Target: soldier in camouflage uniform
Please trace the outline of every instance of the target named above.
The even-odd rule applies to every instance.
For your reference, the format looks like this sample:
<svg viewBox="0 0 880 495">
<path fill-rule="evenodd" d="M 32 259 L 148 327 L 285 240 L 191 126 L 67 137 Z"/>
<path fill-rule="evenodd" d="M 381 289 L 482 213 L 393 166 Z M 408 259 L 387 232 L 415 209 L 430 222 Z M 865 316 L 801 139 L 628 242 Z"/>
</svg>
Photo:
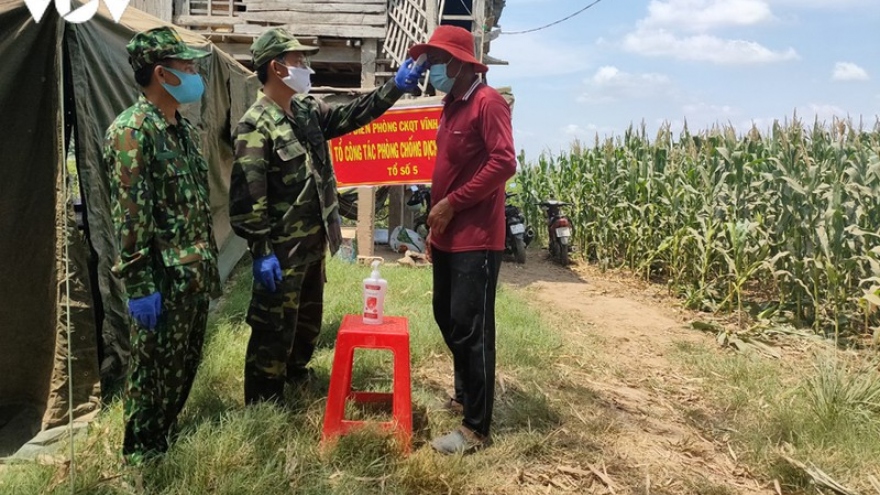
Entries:
<svg viewBox="0 0 880 495">
<path fill-rule="evenodd" d="M 254 285 L 247 320 L 252 330 L 246 354 L 245 373 L 245 402 L 250 403 L 281 399 L 285 381 L 300 383 L 309 377 L 307 366 L 312 356 L 322 321 L 326 252 L 336 253 L 341 243 L 340 216 L 338 210 L 336 183 L 327 141 L 362 127 L 381 115 L 406 91 L 414 91 L 424 69 L 407 60 L 394 80 L 347 104 L 333 107 L 309 95 L 311 73 L 307 57 L 318 52 L 317 47 L 304 46 L 282 28 L 266 30 L 251 46 L 254 65 L 264 93 L 241 118 L 234 133 L 235 156 L 230 189 L 230 218 L 233 230 L 247 240 L 253 260 Z"/>
<path fill-rule="evenodd" d="M 143 93 L 135 104 L 121 113 L 108 129 L 103 154 L 104 164 L 111 172 L 112 213 L 120 251 L 112 272 L 124 281 L 131 318 L 132 359 L 125 400 L 125 427 L 123 453 L 129 462 L 135 463 L 168 450 L 168 437 L 187 398 L 200 360 L 210 297 L 219 295 L 218 253 L 212 231 L 207 174 L 208 166 L 200 151 L 197 130 L 177 112 L 180 104 L 198 101 L 205 87 L 195 67 L 195 60 L 208 54 L 188 48 L 174 30 L 164 27 L 136 34 L 127 46 L 135 77 Z"/>
</svg>

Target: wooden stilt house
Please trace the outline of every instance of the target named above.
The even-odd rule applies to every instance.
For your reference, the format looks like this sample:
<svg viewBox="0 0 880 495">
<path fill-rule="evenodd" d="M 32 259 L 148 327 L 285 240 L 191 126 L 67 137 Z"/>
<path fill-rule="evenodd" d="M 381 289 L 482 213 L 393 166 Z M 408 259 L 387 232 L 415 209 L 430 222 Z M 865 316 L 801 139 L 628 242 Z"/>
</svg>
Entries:
<svg viewBox="0 0 880 495">
<path fill-rule="evenodd" d="M 269 26 L 284 26 L 306 42 L 320 46 L 320 51 L 312 61 L 317 74 L 312 78 L 316 93 L 330 93 L 348 91 L 355 88 L 371 88 L 389 78 L 405 58 L 408 47 L 414 43 L 425 42 L 437 24 L 453 24 L 471 30 L 475 35 L 477 56 L 486 64 L 504 63 L 489 56 L 490 43 L 498 33 L 499 20 L 505 0 L 133 0 L 131 5 L 178 25 L 205 35 L 222 49 L 246 65 L 250 64 L 249 47 L 255 37 Z"/>
</svg>

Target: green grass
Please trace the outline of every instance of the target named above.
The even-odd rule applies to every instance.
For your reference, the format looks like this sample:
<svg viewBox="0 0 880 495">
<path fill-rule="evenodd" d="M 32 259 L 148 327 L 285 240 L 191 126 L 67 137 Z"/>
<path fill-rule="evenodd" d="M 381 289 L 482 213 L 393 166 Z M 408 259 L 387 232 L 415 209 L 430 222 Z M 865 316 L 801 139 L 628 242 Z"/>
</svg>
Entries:
<svg viewBox="0 0 880 495">
<path fill-rule="evenodd" d="M 250 263 L 245 259 L 227 285 L 223 301 L 211 315 L 201 368 L 187 406 L 179 419 L 179 434 L 165 458 L 141 468 L 123 467 L 119 452 L 122 440 L 122 409 L 119 401 L 110 403 L 76 443 L 75 486 L 79 494 L 227 494 L 518 493 L 543 491 L 549 486 L 534 481 L 537 473 L 553 473 L 557 466 L 605 465 L 624 493 L 646 493 L 644 468 L 616 452 L 619 436 L 633 427 L 606 396 L 583 382 L 586 375 L 626 377 L 633 363 L 611 362 L 602 352 L 616 342 L 591 329 L 571 314 L 540 315 L 528 291 L 503 287 L 498 292 L 498 380 L 493 430 L 495 446 L 472 456 L 438 456 L 425 442 L 457 426 L 458 419 L 438 409 L 451 384 L 451 361 L 431 315 L 431 270 L 384 266 L 381 273 L 389 282 L 386 313 L 409 317 L 413 371 L 414 449 L 410 455 L 402 454 L 392 437 L 367 429 L 342 438 L 332 449 L 321 449 L 320 436 L 336 330 L 344 315 L 358 313 L 361 306 L 361 282 L 371 269 L 333 259 L 328 264 L 324 327 L 313 363 L 318 385 L 286 395 L 286 407 L 244 407 L 242 398 L 244 351 L 250 331 L 243 319 L 249 301 Z M 763 484 L 779 480 L 785 493 L 809 493 L 809 479 L 782 456 L 814 465 L 851 488 L 870 494 L 869 475 L 880 476 L 880 377 L 876 363 L 833 350 L 805 359 L 774 360 L 728 353 L 709 346 L 679 342 L 673 356 L 702 387 L 703 402 L 680 406 L 686 420 L 725 450 L 728 442 L 737 456 Z M 56 460 L 1 466 L 0 494 L 70 494 L 70 472 L 64 447 Z M 384 390 L 390 389 L 390 356 L 378 351 L 358 351 L 353 383 L 358 388 Z M 684 471 L 670 487 L 651 486 L 650 493 L 740 493 L 735 489 Z M 386 418 L 387 410 L 351 407 L 352 417 Z M 591 480 L 583 478 L 577 490 L 587 490 Z"/>
<path fill-rule="evenodd" d="M 691 422 L 717 439 L 729 439 L 737 454 L 769 480 L 778 479 L 785 490 L 809 490 L 809 480 L 800 469 L 794 468 L 785 456 L 807 464 L 811 463 L 848 487 L 858 490 L 871 490 L 868 475 L 880 476 L 880 376 L 876 363 L 857 356 L 827 350 L 809 357 L 812 363 L 781 361 L 739 354 L 718 355 L 717 351 L 687 343 L 679 343 L 677 355 L 702 382 L 712 407 L 709 413 L 699 409 L 688 411 Z"/>
<path fill-rule="evenodd" d="M 498 366 L 513 383 L 505 394 L 498 393 L 495 417 L 496 446 L 485 453 L 464 457 L 443 457 L 431 451 L 424 442 L 455 427 L 459 420 L 437 409 L 440 401 L 451 386 L 451 362 L 431 312 L 431 270 L 384 266 L 381 273 L 390 282 L 385 314 L 407 316 L 410 324 L 416 435 L 413 454 L 404 456 L 390 437 L 367 430 L 341 438 L 334 449 L 322 449 L 319 442 L 325 402 L 336 330 L 344 315 L 361 311 L 361 280 L 369 275 L 369 267 L 332 260 L 328 264 L 324 326 L 313 363 L 318 377 L 318 385 L 286 397 L 288 407 L 244 407 L 242 399 L 244 351 L 250 331 L 243 318 L 249 301 L 250 278 L 249 261 L 244 259 L 227 286 L 224 300 L 211 315 L 202 364 L 189 401 L 179 420 L 179 434 L 165 458 L 139 469 L 121 465 L 122 413 L 120 402 L 111 403 L 89 427 L 89 435 L 76 443 L 75 486 L 79 494 L 273 494 L 378 493 L 434 493 L 488 491 L 510 480 L 493 471 L 515 456 L 541 455 L 548 432 L 562 421 L 562 414 L 547 398 L 539 385 L 551 380 L 553 356 L 562 343 L 537 312 L 515 292 L 503 289 L 498 293 Z M 71 493 L 64 453 L 57 464 L 31 463 L 8 466 L 0 478 L 0 492 L 6 494 Z M 386 389 L 391 385 L 389 353 L 358 352 L 354 380 L 355 387 Z"/>
</svg>

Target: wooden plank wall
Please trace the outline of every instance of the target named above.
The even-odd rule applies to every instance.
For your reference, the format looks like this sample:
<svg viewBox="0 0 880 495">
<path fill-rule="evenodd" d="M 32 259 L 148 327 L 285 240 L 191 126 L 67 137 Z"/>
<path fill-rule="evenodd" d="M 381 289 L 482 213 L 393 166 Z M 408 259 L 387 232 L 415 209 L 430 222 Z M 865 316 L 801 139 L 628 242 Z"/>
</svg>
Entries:
<svg viewBox="0 0 880 495">
<path fill-rule="evenodd" d="M 384 38 L 386 26 L 386 7 L 385 0 L 244 0 L 247 12 L 239 16 L 248 25 L 285 25 L 290 31 L 300 35 L 354 38 Z M 236 31 L 240 30 L 237 24 Z"/>
<path fill-rule="evenodd" d="M 283 26 L 300 36 L 313 36 L 347 38 L 362 38 L 383 39 L 386 33 L 387 13 L 386 0 L 189 0 L 188 10 L 178 17 L 179 24 L 195 28 L 208 28 L 208 30 L 255 35 L 264 31 L 267 26 Z M 160 0 L 132 0 L 146 2 Z"/>
<path fill-rule="evenodd" d="M 172 22 L 173 6 L 172 0 L 132 0 L 128 5 L 167 22 Z"/>
<path fill-rule="evenodd" d="M 244 11 L 245 5 L 242 0 L 189 0 L 189 15 L 197 16 L 220 17 L 230 17 L 238 14 Z"/>
</svg>

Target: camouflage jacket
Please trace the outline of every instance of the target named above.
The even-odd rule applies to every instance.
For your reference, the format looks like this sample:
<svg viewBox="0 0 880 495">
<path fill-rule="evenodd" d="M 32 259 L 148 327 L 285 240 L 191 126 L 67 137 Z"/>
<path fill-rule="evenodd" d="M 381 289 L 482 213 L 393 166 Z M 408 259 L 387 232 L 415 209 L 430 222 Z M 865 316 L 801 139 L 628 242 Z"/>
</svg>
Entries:
<svg viewBox="0 0 880 495">
<path fill-rule="evenodd" d="M 337 251 L 341 242 L 341 234 L 335 175 L 331 164 L 328 140 L 358 129 L 383 114 L 403 94 L 392 81 L 345 105 L 331 106 L 311 96 L 296 96 L 292 100 L 287 114 L 269 98 L 264 96 L 257 100 L 240 120 L 233 134 L 235 153 L 230 189 L 230 220 L 235 233 L 246 239 L 254 259 L 274 252 L 283 267 L 299 266 L 323 259 L 328 243 L 331 254 Z"/>
<path fill-rule="evenodd" d="M 217 265 L 218 253 L 213 234 L 208 185 L 208 166 L 200 151 L 196 129 L 178 114 L 178 124 L 171 126 L 156 107 L 142 95 L 135 104 L 121 113 L 108 129 L 103 152 L 104 164 L 110 172 L 113 220 L 119 246 L 119 256 L 112 271 L 124 281 L 129 298 L 137 298 L 159 291 L 165 299 L 178 300 L 183 296 L 205 293 L 216 296 L 221 291 Z"/>
</svg>

